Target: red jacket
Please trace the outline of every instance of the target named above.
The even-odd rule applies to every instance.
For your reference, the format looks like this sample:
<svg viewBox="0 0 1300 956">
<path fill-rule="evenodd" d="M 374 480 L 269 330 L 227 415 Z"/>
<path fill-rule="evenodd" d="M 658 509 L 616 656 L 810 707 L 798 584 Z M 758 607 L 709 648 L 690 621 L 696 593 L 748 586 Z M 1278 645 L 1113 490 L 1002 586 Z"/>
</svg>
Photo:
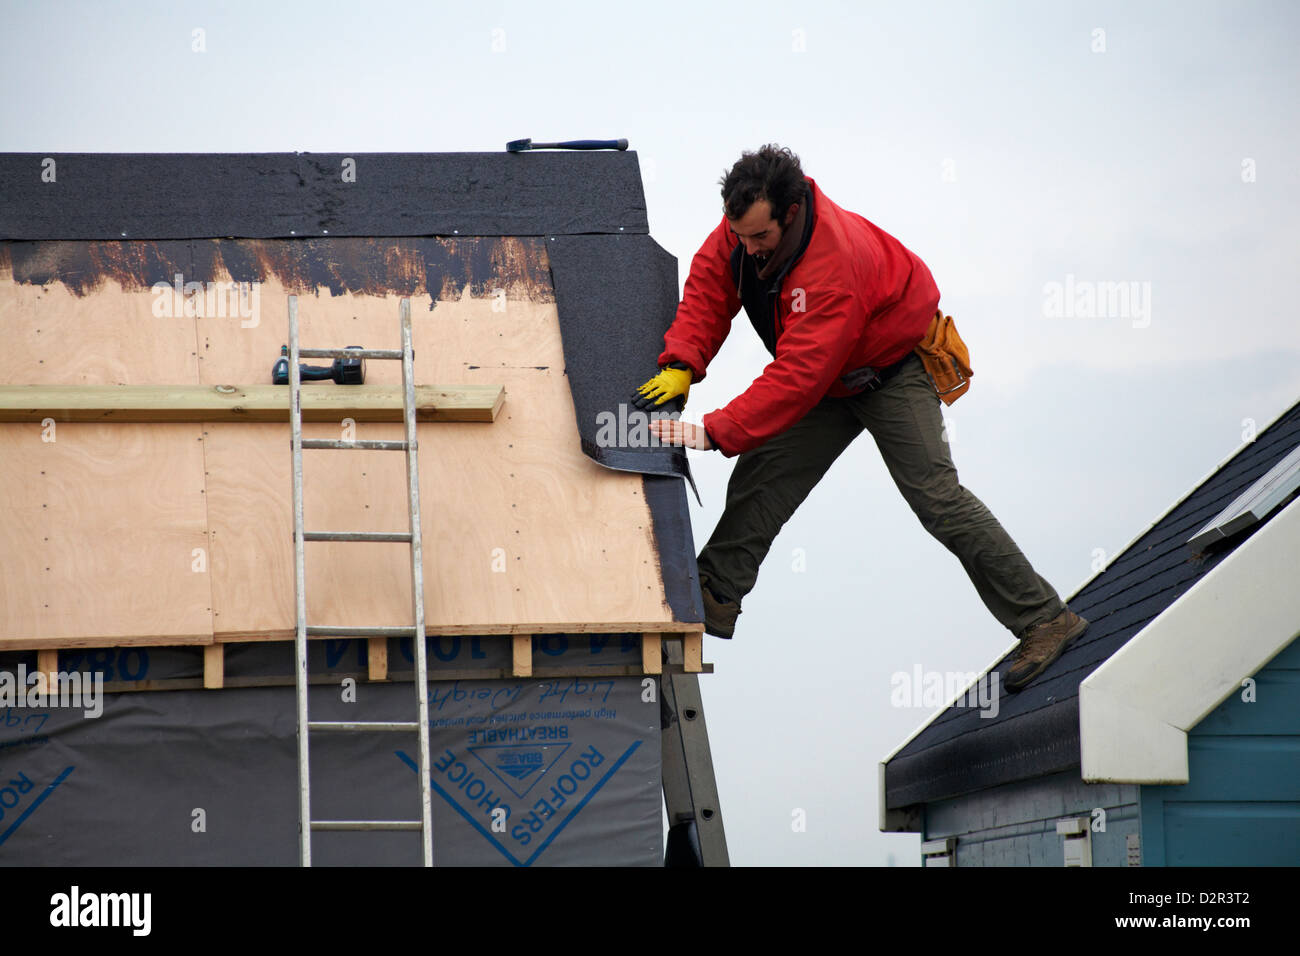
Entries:
<svg viewBox="0 0 1300 956">
<path fill-rule="evenodd" d="M 702 423 L 721 452 L 729 458 L 759 446 L 797 423 L 825 396 L 841 397 L 854 393 L 839 381 L 841 375 L 863 366 L 886 367 L 906 356 L 925 336 L 941 296 L 927 266 L 897 240 L 861 216 L 835 205 L 811 179 L 813 224 L 810 239 L 786 273 L 775 302 L 775 357 L 747 390 L 723 408 L 704 415 Z M 694 383 L 704 379 L 707 367 L 721 346 L 742 303 L 732 268 L 733 252 L 740 263 L 745 255 L 724 217 L 694 257 L 674 323 L 667 332 L 659 366 L 678 360 L 690 366 Z"/>
</svg>

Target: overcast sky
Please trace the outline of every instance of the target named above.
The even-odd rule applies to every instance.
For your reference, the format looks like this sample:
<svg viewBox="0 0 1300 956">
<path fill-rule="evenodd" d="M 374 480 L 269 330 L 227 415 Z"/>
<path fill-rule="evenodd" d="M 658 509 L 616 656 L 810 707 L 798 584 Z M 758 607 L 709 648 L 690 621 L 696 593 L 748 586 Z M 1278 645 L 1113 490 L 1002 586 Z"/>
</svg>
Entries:
<svg viewBox="0 0 1300 956">
<path fill-rule="evenodd" d="M 1290 3 L 545 3 L 477 3 L 0 3 L 0 151 L 444 151 L 501 149 L 509 139 L 628 138 L 642 160 L 652 236 L 679 259 L 679 279 L 720 214 L 717 179 L 745 150 L 772 141 L 794 148 L 828 197 L 892 233 L 928 264 L 972 354 L 973 387 L 947 414 L 959 477 L 989 507 L 1065 599 L 1091 574 L 1095 551 L 1119 549 L 1241 443 L 1246 419 L 1261 427 L 1300 398 L 1300 345 L 1294 293 L 1300 189 L 1300 72 L 1294 50 L 1300 8 Z M 918 837 L 878 833 L 877 764 L 930 715 L 928 709 L 890 706 L 894 672 L 982 670 L 1011 644 L 1011 636 L 987 613 L 956 559 L 925 533 L 894 487 L 866 433 L 839 460 L 777 539 L 730 642 L 705 639 L 716 674 L 701 679 L 731 856 L 734 864 L 917 864 Z M 690 421 L 739 395 L 770 359 L 743 316 L 686 409 Z M 691 506 L 697 547 L 712 533 L 734 458 L 691 452 L 705 507 Z M 1119 282 L 1133 295 L 1082 314 L 1053 314 L 1053 289 L 1078 289 Z"/>
</svg>

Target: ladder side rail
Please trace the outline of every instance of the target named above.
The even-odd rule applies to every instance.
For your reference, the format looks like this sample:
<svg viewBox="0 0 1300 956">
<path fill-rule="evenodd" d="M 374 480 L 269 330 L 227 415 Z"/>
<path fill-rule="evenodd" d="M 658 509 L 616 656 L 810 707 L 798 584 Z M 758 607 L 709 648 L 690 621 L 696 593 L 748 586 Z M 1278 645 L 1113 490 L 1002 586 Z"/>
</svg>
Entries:
<svg viewBox="0 0 1300 956">
<path fill-rule="evenodd" d="M 423 865 L 433 867 L 432 813 L 426 640 L 425 627 L 417 430 L 414 385 L 414 353 L 409 299 L 403 298 L 400 304 L 405 429 L 412 581 L 412 597 L 415 634 L 414 639 L 416 664 L 415 687 L 418 708 L 419 740 L 418 770 L 420 781 Z"/>
<path fill-rule="evenodd" d="M 298 762 L 300 863 L 303 867 L 311 867 L 310 766 L 308 750 L 309 738 L 307 695 L 308 677 L 306 626 L 304 529 L 302 434 L 298 307 L 297 297 L 293 295 L 288 298 L 290 335 L 289 380 L 291 399 L 290 417 L 291 425 L 296 620 L 295 639 Z"/>
</svg>

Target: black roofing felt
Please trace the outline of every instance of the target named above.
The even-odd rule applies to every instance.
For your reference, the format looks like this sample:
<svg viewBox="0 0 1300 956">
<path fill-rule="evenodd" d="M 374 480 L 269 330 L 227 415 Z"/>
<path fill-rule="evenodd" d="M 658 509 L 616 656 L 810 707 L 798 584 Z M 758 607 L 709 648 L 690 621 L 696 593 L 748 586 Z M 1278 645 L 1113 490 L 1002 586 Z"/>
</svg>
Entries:
<svg viewBox="0 0 1300 956">
<path fill-rule="evenodd" d="M 571 393 L 583 452 L 605 467 L 642 473 L 670 609 L 678 621 L 703 621 L 685 488 L 676 478 L 691 478 L 684 449 L 667 447 L 613 448 L 601 440 L 601 412 L 617 416 L 635 387 L 652 375 L 677 303 L 677 261 L 650 238 L 638 162 L 634 151 L 573 152 L 393 154 L 0 154 L 0 240 L 10 240 L 0 251 L 19 282 L 63 281 L 80 294 L 107 273 L 126 287 L 170 281 L 175 270 L 194 280 L 219 266 L 239 278 L 264 278 L 257 269 L 274 268 L 281 280 L 350 291 L 437 295 L 446 282 L 472 285 L 502 263 L 489 244 L 420 242 L 408 237 L 540 237 L 521 242 L 511 278 L 546 295 L 553 285 Z M 113 248 L 39 247 L 32 243 L 44 241 L 108 241 Z M 423 263 L 393 278 L 393 249 L 404 263 Z M 344 159 L 355 159 L 355 182 L 343 181 Z M 298 240 L 258 245 L 255 257 L 247 247 L 262 239 Z M 53 182 L 43 181 L 47 158 L 53 159 Z M 246 242 L 202 243 L 231 236 Z M 536 262 L 550 262 L 548 278 Z"/>
<path fill-rule="evenodd" d="M 635 387 L 655 373 L 665 334 L 675 315 L 677 300 L 677 261 L 649 236 L 560 236 L 547 241 L 558 311 L 564 316 L 562 327 L 565 361 L 584 451 L 597 462 L 614 469 L 668 475 L 685 475 L 694 488 L 684 448 L 680 446 L 635 446 L 638 411 L 626 407 Z M 622 369 L 611 375 L 609 355 L 649 357 L 629 378 Z M 620 447 L 608 443 L 610 433 L 627 435 L 629 441 Z M 675 400 L 663 408 L 679 412 L 682 402 Z"/>
<path fill-rule="evenodd" d="M 637 155 L 632 151 L 502 153 L 350 153 L 166 154 L 0 153 L 0 239 L 30 240 L 317 237 L 321 236 L 544 235 L 649 233 Z"/>
<path fill-rule="evenodd" d="M 1223 549 L 1200 555 L 1190 554 L 1185 542 L 1203 525 L 1300 443 L 1300 406 L 1295 405 L 1114 560 L 1069 602 L 1071 609 L 1088 619 L 1091 626 L 1044 674 L 1016 695 L 1002 690 L 997 717 L 982 717 L 979 707 L 951 707 L 937 717 L 887 763 L 886 804 L 890 809 L 952 797 L 993 786 L 1080 767 L 1078 684 L 1254 533 L 1247 533 Z M 1007 659 L 996 666 L 1001 681 Z"/>
</svg>

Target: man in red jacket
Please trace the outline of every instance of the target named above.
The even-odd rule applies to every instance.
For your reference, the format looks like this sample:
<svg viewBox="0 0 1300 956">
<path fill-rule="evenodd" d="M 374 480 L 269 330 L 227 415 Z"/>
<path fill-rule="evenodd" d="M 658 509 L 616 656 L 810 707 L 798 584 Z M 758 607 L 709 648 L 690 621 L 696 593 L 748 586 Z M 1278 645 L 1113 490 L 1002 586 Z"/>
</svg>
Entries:
<svg viewBox="0 0 1300 956">
<path fill-rule="evenodd" d="M 724 514 L 698 559 L 708 634 L 731 638 L 743 597 L 754 587 L 760 565 L 777 533 L 843 450 L 866 428 L 871 432 L 894 481 L 926 529 L 959 558 L 989 611 L 1021 640 L 1004 681 L 1014 691 L 1036 678 L 1087 625 L 1034 569 L 987 508 L 959 483 L 942 430 L 938 395 L 914 350 L 934 320 L 940 293 L 926 265 L 887 232 L 829 200 L 789 150 L 770 145 L 743 155 L 721 182 L 725 216 L 694 257 L 683 297 L 659 358 L 660 373 L 638 389 L 633 403 L 644 410 L 689 392 L 690 383 L 702 380 L 741 307 L 774 359 L 748 389 L 723 408 L 704 415 L 701 427 L 669 418 L 651 422 L 651 430 L 663 441 L 739 457 L 730 477 Z"/>
</svg>

